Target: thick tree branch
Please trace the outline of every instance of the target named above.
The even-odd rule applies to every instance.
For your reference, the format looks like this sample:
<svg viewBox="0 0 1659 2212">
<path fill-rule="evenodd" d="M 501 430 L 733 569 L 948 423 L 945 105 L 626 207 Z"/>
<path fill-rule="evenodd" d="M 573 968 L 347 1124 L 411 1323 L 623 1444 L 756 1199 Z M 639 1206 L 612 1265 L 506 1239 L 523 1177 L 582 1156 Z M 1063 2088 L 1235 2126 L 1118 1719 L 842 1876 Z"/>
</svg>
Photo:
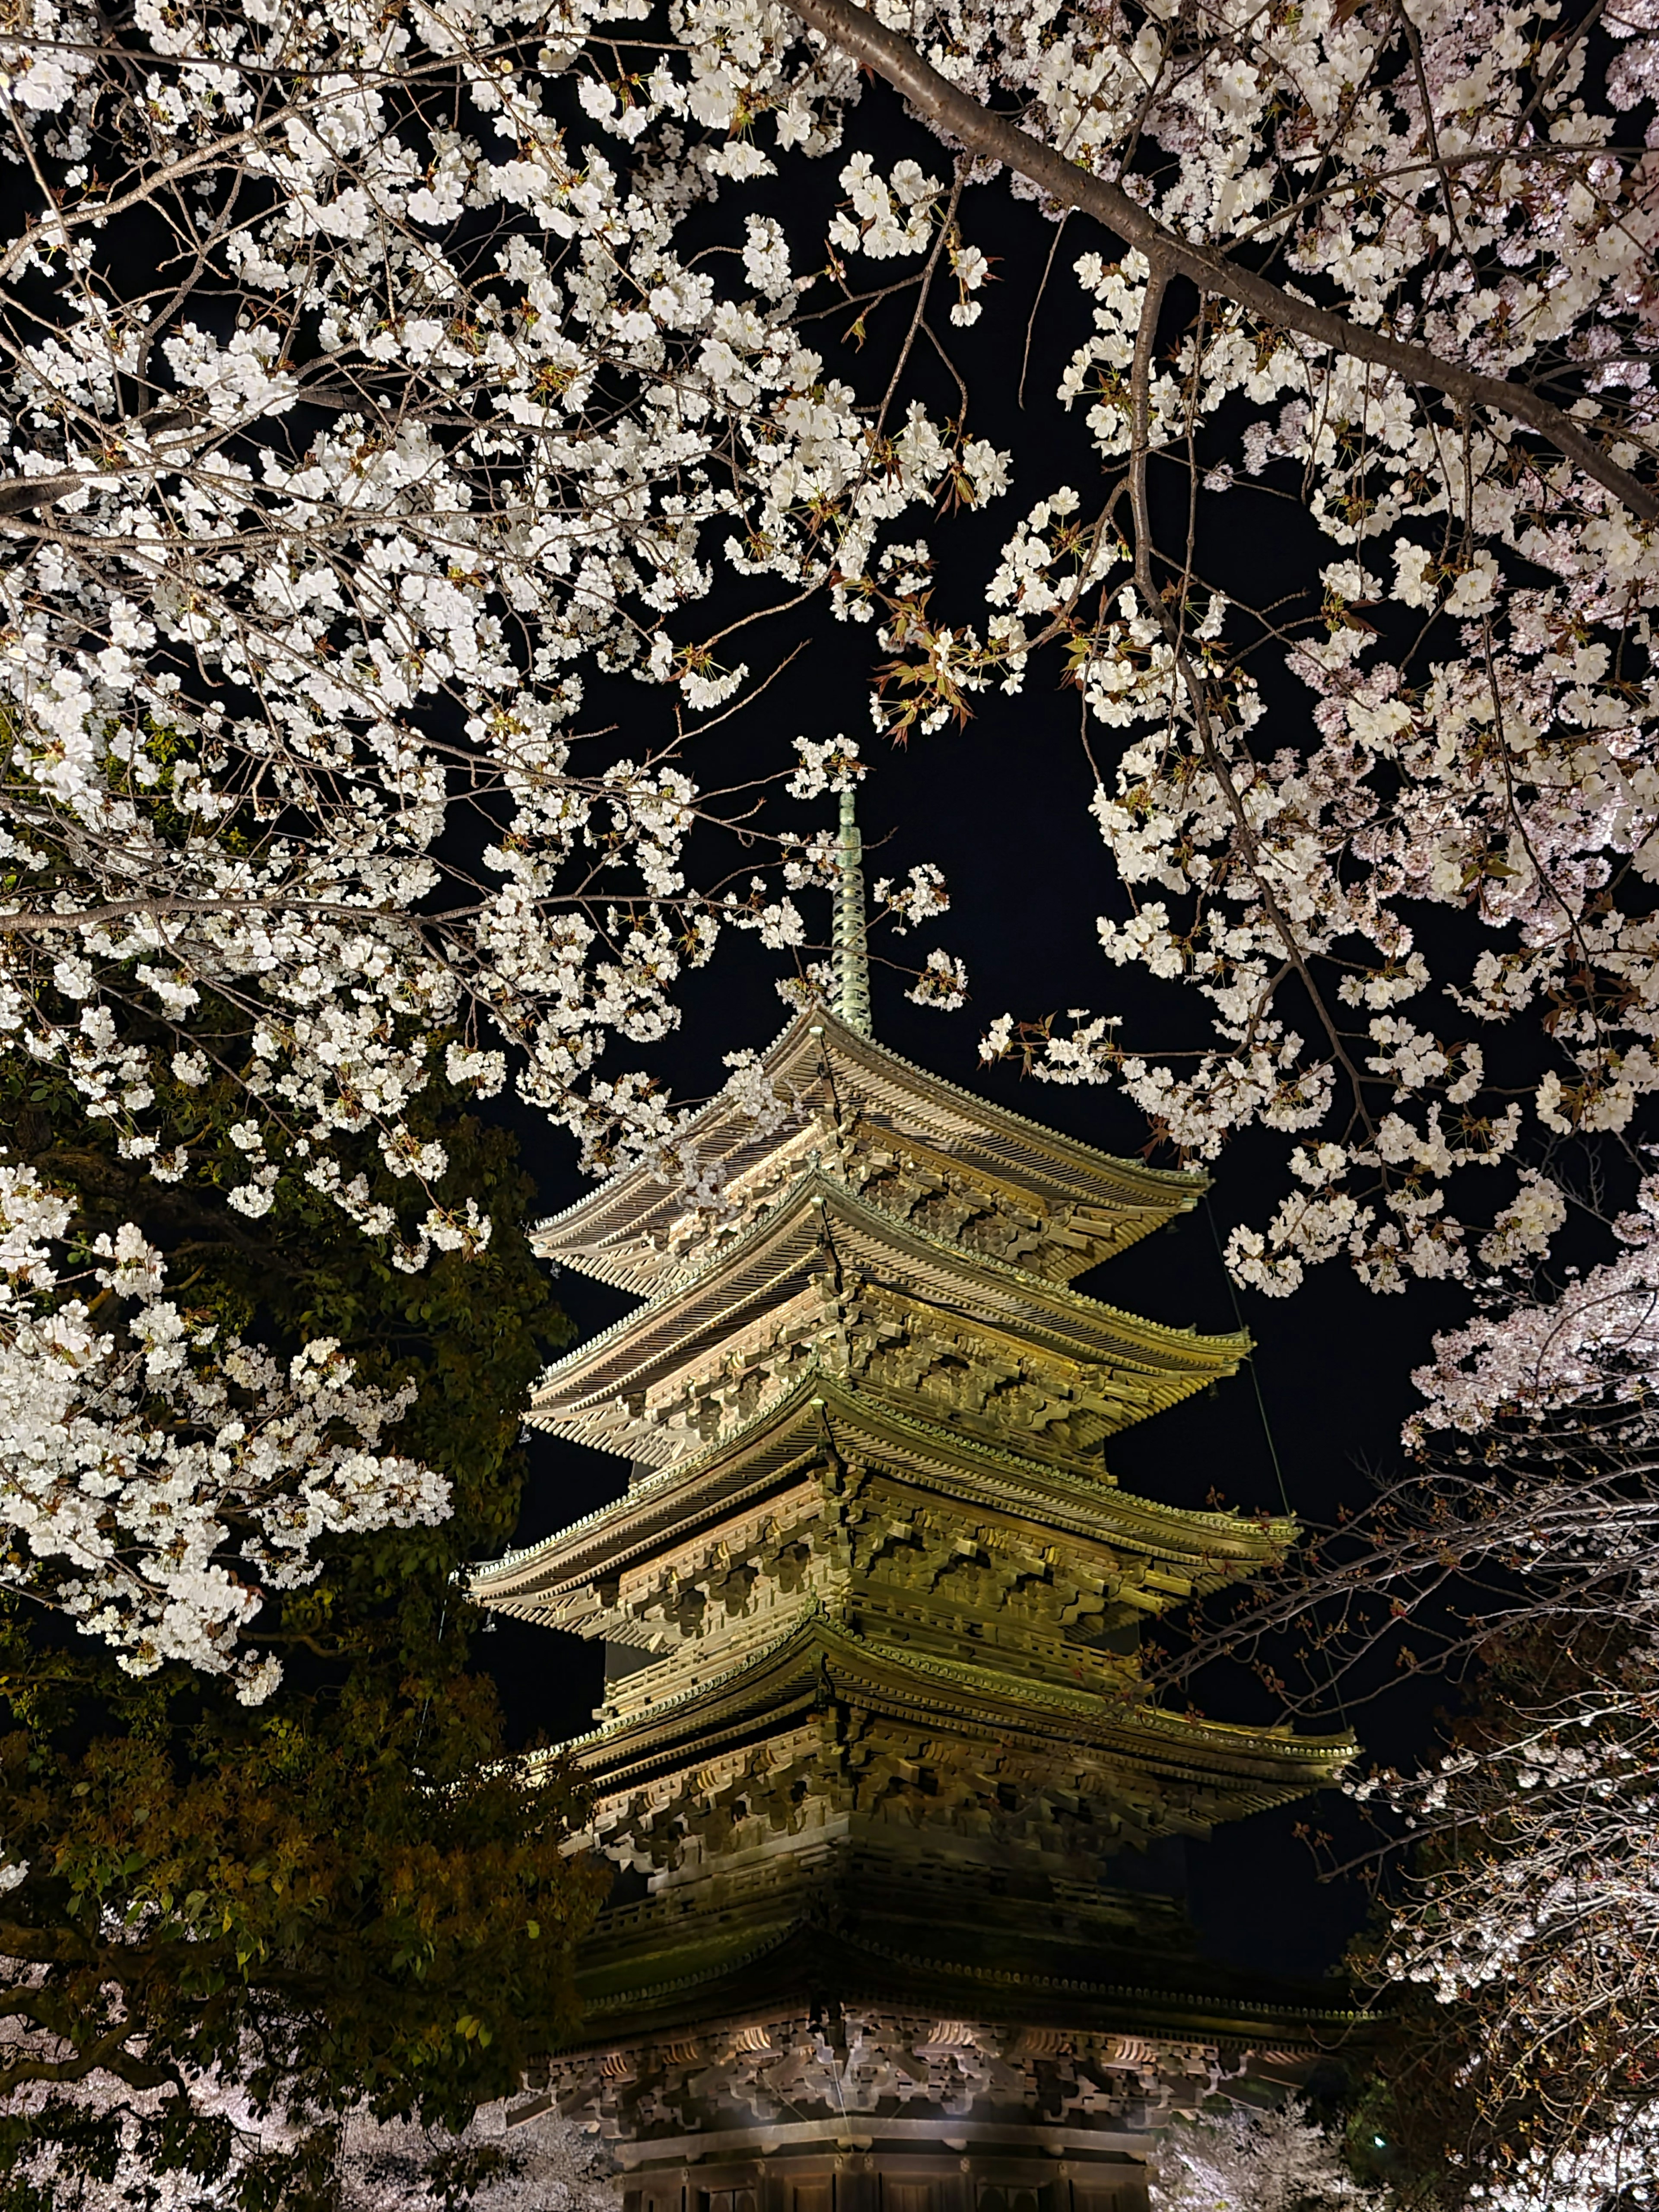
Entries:
<svg viewBox="0 0 1659 2212">
<path fill-rule="evenodd" d="M 17 478 L 0 483 L 0 516 L 24 514 L 70 495 L 91 479 L 75 472 L 62 472 Z"/>
<path fill-rule="evenodd" d="M 51 2061 L 24 2050 L 0 2069 L 0 2096 L 8 2096 L 28 2082 L 62 2085 L 81 2082 L 100 2070 L 110 2073 L 130 2087 L 142 2091 L 180 2086 L 178 2070 L 170 2064 L 150 2064 L 126 2047 L 133 2030 L 125 2021 L 68 2059 Z"/>
<path fill-rule="evenodd" d="M 1000 161 L 1034 183 L 1059 204 L 1087 212 L 1124 241 L 1210 293 L 1230 300 L 1277 327 L 1291 330 L 1334 351 L 1382 367 L 1410 384 L 1432 390 L 1466 406 L 1487 408 L 1534 432 L 1644 521 L 1659 521 L 1659 488 L 1645 484 L 1619 466 L 1563 410 L 1527 385 L 1479 374 L 1417 345 L 1304 300 L 1209 247 L 1194 245 L 1160 223 L 1118 185 L 1097 178 L 954 87 L 903 39 L 851 0 L 788 0 L 792 12 L 848 55 L 881 75 L 928 119 L 947 130 L 971 153 Z"/>
</svg>

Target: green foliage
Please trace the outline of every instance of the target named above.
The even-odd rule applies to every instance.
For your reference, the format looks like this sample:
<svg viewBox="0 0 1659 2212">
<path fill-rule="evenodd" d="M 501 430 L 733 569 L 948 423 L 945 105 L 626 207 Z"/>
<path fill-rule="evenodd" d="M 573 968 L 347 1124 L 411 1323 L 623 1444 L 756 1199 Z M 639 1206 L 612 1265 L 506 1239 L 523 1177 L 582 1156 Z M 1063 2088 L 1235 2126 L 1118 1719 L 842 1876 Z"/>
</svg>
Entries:
<svg viewBox="0 0 1659 2212">
<path fill-rule="evenodd" d="M 184 1303 L 288 1352 L 319 1334 L 337 1338 L 366 1382 L 419 1389 L 387 1446 L 427 1461 L 452 1481 L 454 1513 L 444 1524 L 332 1540 L 319 1581 L 268 1601 L 250 1636 L 283 1657 L 286 1680 L 268 1705 L 245 1709 L 225 1686 L 178 1666 L 137 1681 L 97 1643 L 15 1593 L 0 1605 L 0 1835 L 29 1875 L 0 1899 L 0 1950 L 12 1960 L 0 2000 L 27 2033 L 0 2072 L 0 2212 L 69 2202 L 74 2185 L 137 2169 L 221 2185 L 246 2212 L 329 2203 L 338 2116 L 365 2099 L 375 2113 L 460 2127 L 478 2102 L 514 2092 L 527 2064 L 574 2021 L 568 1958 L 605 1884 L 561 1848 L 580 1805 L 566 1778 L 530 1789 L 507 1759 L 494 1687 L 470 1657 L 478 1620 L 453 1575 L 511 1538 L 524 1472 L 516 1438 L 530 1383 L 568 1331 L 523 1234 L 531 1190 L 509 1140 L 436 1084 L 419 1101 L 418 1133 L 442 1141 L 450 1164 L 434 1194 L 447 1206 L 475 1199 L 494 1224 L 483 1253 L 441 1255 L 412 1275 L 296 1179 L 263 1220 L 233 1216 L 213 1191 L 216 1130 L 234 1094 L 180 1088 L 179 1132 L 199 1148 L 192 1180 L 161 1187 L 119 1156 L 111 1132 L 14 1066 L 0 1072 L 0 1115 L 16 1152 L 81 1203 L 89 1234 L 135 1218 L 164 1250 Z M 358 1163 L 373 1196 L 407 1220 L 429 1201 L 419 1185 L 392 1176 L 367 1138 Z M 287 2123 L 279 2142 L 254 2145 L 249 2128 L 270 2118 Z"/>
</svg>

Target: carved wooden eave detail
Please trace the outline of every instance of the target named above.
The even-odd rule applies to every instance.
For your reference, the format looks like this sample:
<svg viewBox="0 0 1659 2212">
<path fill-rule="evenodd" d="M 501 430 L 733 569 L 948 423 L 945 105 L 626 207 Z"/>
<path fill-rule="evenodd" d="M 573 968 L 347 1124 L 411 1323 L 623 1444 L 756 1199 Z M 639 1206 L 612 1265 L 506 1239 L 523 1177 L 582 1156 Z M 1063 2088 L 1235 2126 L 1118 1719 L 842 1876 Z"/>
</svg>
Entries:
<svg viewBox="0 0 1659 2212">
<path fill-rule="evenodd" d="M 730 1097 L 718 1097 L 690 1123 L 683 1141 L 697 1160 L 720 1162 L 727 1217 L 688 1204 L 683 1177 L 666 1180 L 649 1165 L 621 1174 L 535 1231 L 534 1246 L 545 1256 L 643 1296 L 653 1296 L 696 1261 L 702 1243 L 755 1203 L 780 1169 L 817 1149 L 824 1155 L 891 1146 L 944 1176 L 953 1173 L 986 1194 L 1018 1194 L 1034 1208 L 1033 1235 L 1064 1244 L 1053 1263 L 1073 1275 L 1123 1249 L 1198 1201 L 1208 1178 L 1188 1171 L 1158 1170 L 1097 1151 L 963 1091 L 909 1063 L 819 1008 L 793 1020 L 761 1060 L 763 1078 L 781 1103 L 779 1125 L 760 1124 Z"/>
<path fill-rule="evenodd" d="M 625 1496 L 556 1534 L 472 1571 L 471 1593 L 478 1601 L 518 1618 L 624 1642 L 635 1641 L 629 1616 L 617 1602 L 622 1580 L 639 1561 L 663 1559 L 717 1537 L 727 1557 L 742 1557 L 751 1536 L 820 1463 L 827 1444 L 844 1467 L 880 1468 L 889 1480 L 982 1527 L 987 1517 L 1031 1546 L 1061 1544 L 1110 1562 L 1111 1571 L 1138 1579 L 1137 1609 L 1153 1613 L 1231 1584 L 1280 1558 L 1296 1534 L 1290 1521 L 1175 1509 L 1119 1489 L 1095 1468 L 1060 1465 L 990 1444 L 871 1396 L 813 1367 L 783 1399 L 701 1458 L 639 1480 Z"/>
<path fill-rule="evenodd" d="M 530 1418 L 536 1425 L 659 1466 L 687 1456 L 792 1384 L 806 1358 L 864 1370 L 867 1388 L 929 1395 L 916 1370 L 947 1376 L 938 1394 L 957 1416 L 975 1411 L 950 1397 L 949 1370 L 962 1369 L 963 1388 L 1018 1389 L 1028 1402 L 1011 1415 L 990 1413 L 992 1428 L 1064 1424 L 1067 1444 L 1085 1449 L 1233 1372 L 1250 1346 L 1244 1335 L 1204 1336 L 1154 1324 L 988 1255 L 968 1251 L 891 1217 L 820 1164 L 801 1174 L 785 1199 L 743 1236 L 645 1306 L 548 1370 L 534 1395 Z"/>
</svg>

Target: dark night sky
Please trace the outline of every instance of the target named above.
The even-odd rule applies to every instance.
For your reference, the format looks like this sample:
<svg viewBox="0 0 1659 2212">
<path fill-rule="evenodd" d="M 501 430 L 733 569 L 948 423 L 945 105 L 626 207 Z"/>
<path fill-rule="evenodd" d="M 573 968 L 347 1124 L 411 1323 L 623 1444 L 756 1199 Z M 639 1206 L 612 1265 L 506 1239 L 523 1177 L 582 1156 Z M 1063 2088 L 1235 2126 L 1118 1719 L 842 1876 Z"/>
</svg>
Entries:
<svg viewBox="0 0 1659 2212">
<path fill-rule="evenodd" d="M 939 863 L 953 895 L 952 912 L 906 939 L 878 933 L 874 951 L 918 961 L 937 943 L 967 960 L 971 1003 L 948 1016 L 908 1005 L 902 976 L 876 969 L 874 1029 L 884 1042 L 939 1073 L 1105 1149 L 1134 1153 L 1146 1135 L 1137 1109 L 1113 1094 L 1022 1080 L 1012 1066 L 981 1069 L 976 1046 L 985 1024 L 1006 1011 L 1025 1019 L 1076 1006 L 1123 1016 L 1125 1042 L 1194 1041 L 1195 1009 L 1178 989 L 1109 965 L 1097 948 L 1095 916 L 1129 910 L 1086 807 L 1093 780 L 1080 743 L 1078 693 L 1058 687 L 1058 663 L 1035 664 L 1023 697 L 986 694 L 970 725 L 894 748 L 871 729 L 867 704 L 873 628 L 838 625 L 814 606 L 793 632 L 749 633 L 741 648 L 757 676 L 797 639 L 806 649 L 762 701 L 689 756 L 704 787 L 787 765 L 793 736 L 857 735 L 872 768 L 859 796 L 868 874 L 902 876 L 919 860 Z M 999 258 L 999 283 L 980 328 L 951 337 L 975 403 L 969 428 L 1015 453 L 1014 489 L 986 512 L 944 525 L 938 609 L 945 619 L 983 621 L 982 589 L 1000 545 L 1037 496 L 1069 480 L 1091 509 L 1101 481 L 1082 421 L 1052 403 L 1060 367 L 1087 324 L 1068 264 L 1107 240 L 1073 221 L 1034 331 L 1024 409 L 1015 403 L 1022 351 L 1053 228 L 999 185 L 965 195 L 963 234 Z M 1257 1374 L 1292 1506 L 1318 1522 L 1365 1498 L 1368 1467 L 1389 1463 L 1413 1398 L 1408 1371 L 1459 1306 L 1436 1285 L 1377 1299 L 1334 1266 L 1287 1302 L 1241 1293 L 1243 1318 L 1258 1341 Z M 1217 1956 L 1282 1973 L 1322 1971 L 1365 1909 L 1358 1888 L 1320 1887 L 1290 1812 L 1240 1824 L 1190 1852 L 1193 1911 Z M 1110 1460 L 1125 1485 L 1167 1502 L 1200 1505 L 1213 1489 L 1246 1509 L 1279 1504 L 1251 1380 L 1243 1376 L 1119 1439 Z M 687 980 L 681 1031 L 651 1055 L 617 1054 L 615 1067 L 646 1060 L 683 1097 L 703 1096 L 723 1081 L 722 1054 L 768 1043 L 787 1017 L 773 985 L 785 962 L 749 937 L 728 937 L 710 969 Z M 1162 1321 L 1218 1331 L 1233 1327 L 1233 1304 L 1203 1211 L 1146 1242 L 1081 1286 Z M 1224 500 L 1202 556 L 1215 578 L 1258 603 L 1310 580 L 1335 550 L 1316 539 L 1293 501 L 1249 489 Z M 585 1729 L 599 1692 L 598 1649 L 505 1622 L 482 1650 L 500 1674 L 515 1732 L 562 1735 Z M 590 1511 L 625 1486 L 623 1464 L 538 1437 L 520 1541 L 531 1540 Z M 1212 1206 L 1221 1237 L 1240 1218 L 1264 1219 L 1285 1188 L 1284 1139 L 1254 1133 L 1237 1142 L 1218 1164 Z M 588 726 L 616 717 L 633 750 L 664 736 L 659 697 L 630 684 L 589 692 Z M 580 1194 L 573 1145 L 517 1117 L 550 1212 Z M 899 123 L 890 99 L 872 94 L 857 143 L 915 155 L 935 175 L 945 166 L 939 143 Z M 1402 1756 L 1424 1737 L 1428 1707 L 1420 1698 L 1372 1709 L 1363 1723 L 1369 1750 Z M 1258 671 L 1275 711 L 1272 744 L 1309 736 L 1308 696 L 1283 670 Z M 568 1274 L 559 1294 L 584 1335 L 617 1319 L 630 1302 Z M 884 380 L 898 310 L 884 331 L 876 318 L 860 380 Z M 833 157 L 808 179 L 822 206 L 783 209 L 822 224 L 842 160 Z M 831 823 L 833 799 L 770 817 L 803 830 Z M 1242 1717 L 1251 1692 L 1242 1680 L 1206 1692 L 1212 1708 L 1231 1697 Z M 1108 774 L 1119 735 L 1095 726 L 1091 742 Z M 941 373 L 923 386 L 936 411 L 952 404 Z M 806 895 L 810 927 L 827 927 L 828 896 Z M 828 321 L 814 337 L 844 373 Z M 895 535 L 920 536 L 928 523 L 921 511 Z"/>
</svg>

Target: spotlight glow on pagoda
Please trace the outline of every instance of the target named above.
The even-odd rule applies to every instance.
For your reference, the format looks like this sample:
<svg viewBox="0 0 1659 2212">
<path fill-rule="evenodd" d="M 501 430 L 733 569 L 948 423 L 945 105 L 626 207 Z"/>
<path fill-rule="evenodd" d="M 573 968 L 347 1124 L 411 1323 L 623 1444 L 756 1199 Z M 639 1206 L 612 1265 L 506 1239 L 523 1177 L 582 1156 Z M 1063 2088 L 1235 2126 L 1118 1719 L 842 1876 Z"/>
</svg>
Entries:
<svg viewBox="0 0 1659 2212">
<path fill-rule="evenodd" d="M 568 1747 L 594 1794 L 591 1843 L 620 1869 L 616 1893 L 579 1960 L 585 2042 L 551 2061 L 550 2095 L 611 2137 L 641 2212 L 1014 2212 L 1027 2194 L 1047 2212 L 1127 2212 L 1144 2202 L 1140 2163 L 1159 2117 L 1243 2073 L 1287 2079 L 1346 2018 L 1261 1996 L 1198 1960 L 1170 1877 L 1180 1841 L 1329 1783 L 1354 1753 L 1352 1741 L 1227 1725 L 1158 1708 L 1140 1681 L 1138 1634 L 1146 1618 L 1260 1570 L 1290 1540 L 1291 1525 L 1173 1509 L 1121 1491 L 1104 1462 L 1109 1438 L 1237 1370 L 1249 1340 L 1165 1328 L 1073 1291 L 1072 1281 L 1198 1202 L 1205 1179 L 1103 1155 L 915 1069 L 872 1039 L 859 843 L 844 797 L 834 1005 L 794 1019 L 763 1059 L 760 1092 L 718 1097 L 693 1124 L 698 1194 L 638 1168 L 616 1176 L 538 1232 L 543 1255 L 641 1295 L 641 1309 L 549 1370 L 533 1399 L 533 1424 L 633 1462 L 627 1496 L 556 1536 L 475 1571 L 472 1595 L 488 1607 L 605 1643 L 607 1688 L 595 1731 Z"/>
</svg>

